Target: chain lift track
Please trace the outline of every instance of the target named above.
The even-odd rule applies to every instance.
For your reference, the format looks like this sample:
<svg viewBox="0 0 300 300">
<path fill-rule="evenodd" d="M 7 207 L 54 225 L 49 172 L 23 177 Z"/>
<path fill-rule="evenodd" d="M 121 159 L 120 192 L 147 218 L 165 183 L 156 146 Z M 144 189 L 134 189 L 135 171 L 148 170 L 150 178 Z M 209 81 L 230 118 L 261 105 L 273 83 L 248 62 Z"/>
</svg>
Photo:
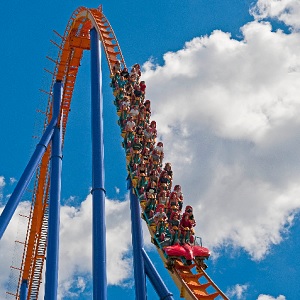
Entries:
<svg viewBox="0 0 300 300">
<path fill-rule="evenodd" d="M 63 36 L 59 36 L 62 40 L 60 45 L 53 42 L 59 49 L 51 83 L 44 125 L 44 131 L 52 117 L 52 94 L 53 86 L 56 81 L 61 81 L 63 86 L 63 93 L 59 120 L 62 120 L 62 139 L 64 139 L 73 92 L 80 63 L 84 50 L 90 50 L 90 39 L 89 32 L 92 27 L 96 28 L 103 46 L 111 74 L 113 74 L 113 67 L 116 62 L 120 60 L 122 67 L 126 66 L 119 44 L 112 28 L 109 22 L 103 14 L 101 5 L 96 9 L 89 9 L 84 7 L 80 7 L 74 11 L 68 22 Z M 19 292 L 22 280 L 28 280 L 28 300 L 38 299 L 39 291 L 42 280 L 42 273 L 46 256 L 48 228 L 48 205 L 50 186 L 50 167 L 51 147 L 48 146 L 37 171 L 33 190 L 31 211 L 30 213 L 19 278 L 16 293 L 8 292 L 6 294 L 14 296 L 16 300 L 20 298 Z M 175 260 L 174 267 L 169 272 L 172 278 L 178 287 L 181 293 L 181 297 L 188 299 L 228 299 L 213 282 L 202 268 L 195 263 L 189 266 L 185 266 L 180 260 Z M 162 249 L 158 247 L 158 251 L 163 261 L 167 265 L 167 259 Z M 150 233 L 153 239 L 153 230 L 148 226 Z M 212 288 L 214 292 L 208 292 L 206 288 Z M 206 283 L 200 283 L 201 278 L 205 279 Z M 196 269 L 193 273 L 192 268 Z"/>
</svg>

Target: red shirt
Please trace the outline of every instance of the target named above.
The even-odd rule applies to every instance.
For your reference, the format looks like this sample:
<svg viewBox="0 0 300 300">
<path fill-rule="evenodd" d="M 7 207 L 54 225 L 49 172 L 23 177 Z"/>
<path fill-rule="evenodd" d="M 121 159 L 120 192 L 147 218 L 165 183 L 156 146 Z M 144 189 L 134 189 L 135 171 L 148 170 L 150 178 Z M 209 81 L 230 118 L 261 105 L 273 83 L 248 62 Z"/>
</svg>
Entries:
<svg viewBox="0 0 300 300">
<path fill-rule="evenodd" d="M 140 89 L 144 94 L 146 89 L 146 84 L 142 83 L 140 83 Z"/>
<path fill-rule="evenodd" d="M 192 224 L 189 219 L 185 220 L 187 219 L 183 218 L 180 223 L 180 226 L 184 228 L 187 227 L 191 229 L 193 227 Z"/>
</svg>

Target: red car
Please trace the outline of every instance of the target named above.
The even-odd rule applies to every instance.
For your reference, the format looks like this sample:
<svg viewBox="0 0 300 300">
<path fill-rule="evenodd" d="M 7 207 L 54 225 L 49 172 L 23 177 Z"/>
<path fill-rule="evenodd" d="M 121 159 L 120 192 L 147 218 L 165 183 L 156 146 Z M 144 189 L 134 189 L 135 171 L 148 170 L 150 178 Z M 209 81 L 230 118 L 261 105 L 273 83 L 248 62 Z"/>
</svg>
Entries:
<svg viewBox="0 0 300 300">
<path fill-rule="evenodd" d="M 182 245 L 178 244 L 164 247 L 163 249 L 170 259 L 178 257 L 183 258 L 185 258 L 187 264 L 190 265 L 194 259 L 198 265 L 199 265 L 205 269 L 206 269 L 207 266 L 203 263 L 204 259 L 208 259 L 210 255 L 210 253 L 209 249 L 198 245 L 191 245 L 188 243 L 186 243 Z"/>
</svg>

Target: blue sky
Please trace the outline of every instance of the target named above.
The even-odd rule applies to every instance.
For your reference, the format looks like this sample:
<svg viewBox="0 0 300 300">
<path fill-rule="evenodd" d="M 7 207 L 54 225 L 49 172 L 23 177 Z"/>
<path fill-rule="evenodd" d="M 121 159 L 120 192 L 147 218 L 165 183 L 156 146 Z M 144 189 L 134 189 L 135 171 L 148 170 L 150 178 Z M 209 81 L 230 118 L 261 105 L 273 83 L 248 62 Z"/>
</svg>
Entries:
<svg viewBox="0 0 300 300">
<path fill-rule="evenodd" d="M 143 76 L 147 85 L 147 96 L 152 102 L 152 118 L 157 121 L 159 138 L 164 142 L 166 161 L 171 161 L 174 172 L 174 184 L 182 184 L 185 202 L 194 206 L 197 220 L 196 232 L 203 237 L 204 244 L 212 250 L 208 273 L 222 290 L 232 299 L 287 300 L 299 299 L 300 289 L 296 280 L 300 275 L 300 262 L 296 252 L 300 245 L 299 230 L 300 186 L 299 125 L 300 51 L 300 5 L 297 0 L 219 1 L 188 0 L 184 1 L 123 1 L 103 1 L 103 9 L 115 32 L 128 66 L 138 63 L 143 66 Z M 31 0 L 30 4 L 1 2 L 0 7 L 2 12 L 0 33 L 1 87 L 0 127 L 2 134 L 2 144 L 0 158 L 0 210 L 6 202 L 33 151 L 38 140 L 31 137 L 40 135 L 44 116 L 36 111 L 45 109 L 47 98 L 39 89 L 48 90 L 51 77 L 43 69 L 54 68 L 45 56 L 56 57 L 56 50 L 49 40 L 56 39 L 52 29 L 62 34 L 70 16 L 78 6 L 97 7 L 100 3 L 93 1 L 53 1 L 45 3 Z M 90 279 L 90 195 L 91 177 L 89 53 L 85 52 L 78 76 L 64 147 L 61 228 L 60 286 L 59 291 L 61 299 L 90 299 L 91 286 Z M 108 268 L 108 298 L 134 299 L 134 294 L 131 261 L 129 207 L 127 199 L 125 161 L 109 82 L 107 66 L 103 60 L 104 86 L 105 158 L 107 202 Z M 17 254 L 12 255 L 13 243 L 27 227 L 16 215 L 0 243 L 0 298 L 4 300 L 11 261 L 18 262 Z M 149 236 L 144 227 L 145 247 L 175 299 L 179 299 L 179 294 L 149 240 Z M 28 193 L 17 212 L 27 211 Z M 148 283 L 149 299 L 158 299 Z"/>
</svg>

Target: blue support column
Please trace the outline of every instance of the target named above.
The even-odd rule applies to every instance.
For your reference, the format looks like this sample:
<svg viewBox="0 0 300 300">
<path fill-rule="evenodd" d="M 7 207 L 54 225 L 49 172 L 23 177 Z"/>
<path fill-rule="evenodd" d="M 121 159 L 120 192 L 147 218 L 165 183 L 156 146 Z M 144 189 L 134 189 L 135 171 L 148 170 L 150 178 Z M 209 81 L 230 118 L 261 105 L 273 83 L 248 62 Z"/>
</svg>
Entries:
<svg viewBox="0 0 300 300">
<path fill-rule="evenodd" d="M 139 201 L 137 197 L 133 192 L 132 185 L 129 179 L 128 182 L 130 193 L 130 207 L 131 211 L 132 233 L 133 257 L 134 268 L 135 288 L 136 296 L 136 300 L 142 300 L 147 299 L 146 288 L 146 280 L 144 266 L 144 262 L 142 254 L 143 242 L 143 236 L 141 222 L 141 214 L 140 205 Z"/>
<path fill-rule="evenodd" d="M 27 300 L 28 290 L 28 282 L 27 280 L 23 280 L 21 284 L 20 293 L 20 300 Z"/>
<path fill-rule="evenodd" d="M 15 211 L 19 203 L 31 180 L 35 171 L 43 156 L 52 137 L 54 130 L 54 128 L 57 122 L 58 115 L 53 113 L 53 116 L 51 121 L 47 127 L 40 141 L 37 145 L 35 150 L 14 190 L 3 211 L 0 217 L 0 239 L 1 239 Z"/>
<path fill-rule="evenodd" d="M 170 293 L 159 274 L 155 268 L 147 254 L 144 249 L 142 249 L 142 253 L 144 260 L 146 274 L 148 277 L 156 292 L 160 298 L 160 299 L 169 300 L 174 300 L 173 295 L 174 294 Z"/>
<path fill-rule="evenodd" d="M 93 276 L 93 300 L 107 300 L 107 287 L 106 264 L 106 236 L 105 213 L 105 200 L 104 177 L 104 154 L 103 131 L 103 120 L 102 116 L 103 112 L 102 85 L 101 60 L 101 51 L 98 33 L 95 28 L 90 29 L 91 51 L 91 110 L 92 144 L 92 188 L 91 192 L 92 196 L 93 222 L 93 227 L 92 231 L 93 237 L 93 252 L 92 256 Z"/>
<path fill-rule="evenodd" d="M 62 159 L 61 144 L 62 146 L 61 124 L 58 124 L 55 128 L 52 140 L 51 172 L 50 187 L 49 213 L 48 230 L 47 258 L 46 261 L 45 291 L 44 300 L 57 300 L 58 274 L 59 248 L 59 236 L 60 214 L 61 181 Z M 54 84 L 53 99 L 53 111 L 59 112 L 62 95 L 62 85 L 60 81 Z"/>
</svg>

